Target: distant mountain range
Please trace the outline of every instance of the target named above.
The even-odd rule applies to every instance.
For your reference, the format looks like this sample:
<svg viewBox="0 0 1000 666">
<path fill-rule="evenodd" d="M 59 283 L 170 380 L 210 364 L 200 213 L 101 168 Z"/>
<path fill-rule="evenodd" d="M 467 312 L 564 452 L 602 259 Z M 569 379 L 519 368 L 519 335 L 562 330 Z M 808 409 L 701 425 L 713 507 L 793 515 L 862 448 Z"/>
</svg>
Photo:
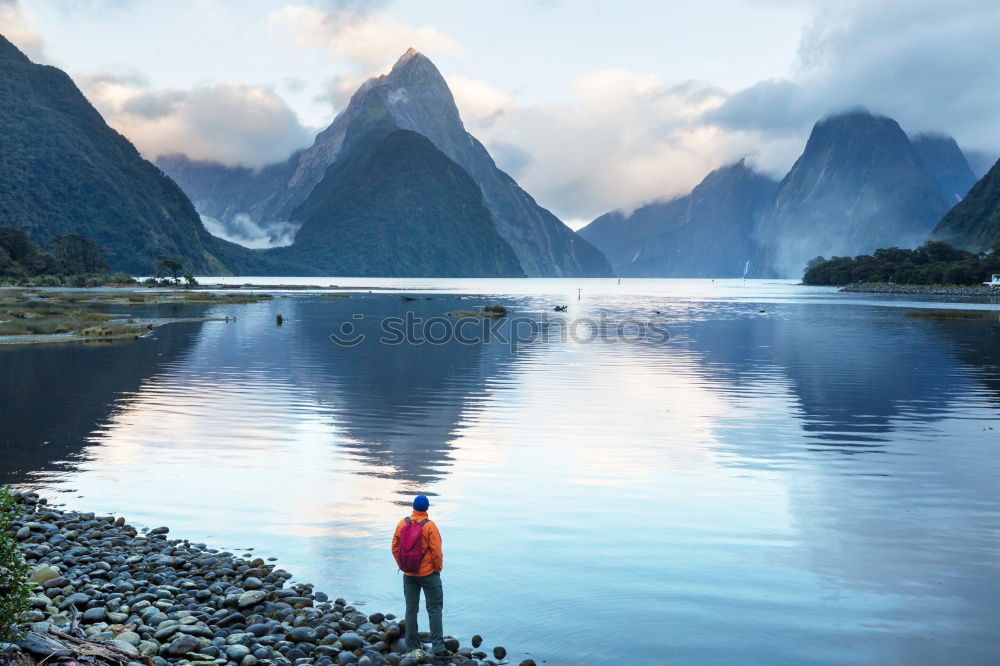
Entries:
<svg viewBox="0 0 1000 666">
<path fill-rule="evenodd" d="M 24 229 L 40 244 L 64 233 L 79 233 L 106 247 L 111 268 L 150 274 L 165 254 L 197 274 L 420 276 L 682 277 L 797 276 L 813 256 L 858 255 L 880 247 L 915 246 L 932 236 L 975 251 L 991 249 L 1000 239 L 1000 169 L 995 165 L 974 185 L 976 172 L 953 139 L 943 135 L 907 136 L 895 121 L 860 110 L 839 114 L 817 122 L 799 159 L 779 184 L 741 161 L 713 171 L 687 196 L 643 206 L 628 215 L 616 211 L 599 217 L 577 234 L 540 206 L 495 164 L 485 148 L 465 130 L 448 86 L 432 62 L 411 48 L 387 74 L 367 80 L 329 127 L 318 134 L 312 147 L 257 171 L 171 156 L 157 160 L 162 170 L 142 158 L 129 141 L 108 126 L 64 72 L 34 63 L 0 36 L 0 222 Z M 213 236 L 209 230 L 234 237 L 252 229 L 265 249 L 251 249 Z"/>
<path fill-rule="evenodd" d="M 688 195 L 672 201 L 647 205 L 628 216 L 609 212 L 579 232 L 607 255 L 620 275 L 652 277 L 679 277 L 800 276 L 806 263 L 815 256 L 855 256 L 883 247 L 915 247 L 928 238 L 943 215 L 968 192 L 976 179 L 954 139 L 941 135 L 919 135 L 910 139 L 894 120 L 858 109 L 826 118 L 815 124 L 804 150 L 787 175 L 777 184 L 741 163 L 712 173 Z"/>
<path fill-rule="evenodd" d="M 366 81 L 334 123 L 318 136 L 314 145 L 281 163 L 258 171 L 190 161 L 182 157 L 163 158 L 159 168 L 142 158 L 129 141 L 110 128 L 63 71 L 33 63 L 7 40 L 0 39 L 0 223 L 24 229 L 39 244 L 72 231 L 103 245 L 112 269 L 151 275 L 165 254 L 196 274 L 423 276 L 612 276 L 612 271 L 604 256 L 538 204 L 494 164 L 483 146 L 465 131 L 448 87 L 429 59 L 409 50 L 388 75 Z M 210 234 L 191 200 L 214 230 L 225 231 L 225 225 L 245 225 L 265 234 L 262 245 L 293 242 L 286 247 L 256 251 Z M 173 174 L 191 195 L 190 199 L 165 172 Z"/>
<path fill-rule="evenodd" d="M 627 217 L 617 211 L 599 217 L 578 233 L 604 252 L 619 275 L 633 277 L 737 277 L 743 275 L 749 261 L 756 261 L 759 251 L 754 240 L 755 229 L 760 219 L 771 207 L 778 184 L 770 178 L 754 171 L 742 161 L 712 172 L 688 195 L 671 201 L 643 206 Z"/>
<path fill-rule="evenodd" d="M 291 156 L 287 161 L 255 172 L 190 161 L 178 155 L 157 160 L 158 165 L 181 184 L 204 215 L 217 219 L 224 225 L 238 223 L 243 215 L 264 229 L 286 229 L 288 225 L 304 225 L 308 216 L 316 225 L 318 215 L 341 215 L 328 223 L 345 233 L 363 223 L 362 217 L 347 219 L 344 207 L 319 205 L 314 194 L 331 173 L 346 174 L 337 163 L 350 158 L 359 140 L 377 128 L 384 136 L 393 130 L 407 130 L 424 136 L 449 161 L 468 174 L 477 185 L 496 233 L 513 252 L 520 268 L 516 273 L 532 276 L 612 276 L 612 269 L 603 255 L 538 204 L 495 164 L 484 147 L 465 130 L 447 83 L 430 60 L 410 48 L 387 74 L 366 81 L 330 126 L 318 134 L 312 147 Z M 386 221 L 406 220 L 419 202 L 410 197 L 395 197 L 393 191 L 371 192 L 372 198 L 398 202 L 405 207 L 381 209 Z M 299 235 L 289 249 L 277 254 L 311 262 L 330 253 L 307 243 Z M 447 206 L 461 206 L 458 199 L 452 202 L 437 201 L 439 213 L 462 217 L 465 213 Z M 450 180 L 453 171 L 437 159 L 433 162 L 444 170 L 427 176 Z M 481 275 L 511 274 L 508 268 L 484 267 Z M 434 265 L 432 274 L 448 274 L 448 265 Z M 480 240 L 490 247 L 495 241 L 491 235 Z M 398 182 L 386 179 L 381 186 L 399 186 Z M 352 270 L 347 264 L 337 262 L 338 270 Z M 310 244 L 326 241 L 310 235 Z M 387 265 L 400 266 L 389 260 Z"/>
</svg>

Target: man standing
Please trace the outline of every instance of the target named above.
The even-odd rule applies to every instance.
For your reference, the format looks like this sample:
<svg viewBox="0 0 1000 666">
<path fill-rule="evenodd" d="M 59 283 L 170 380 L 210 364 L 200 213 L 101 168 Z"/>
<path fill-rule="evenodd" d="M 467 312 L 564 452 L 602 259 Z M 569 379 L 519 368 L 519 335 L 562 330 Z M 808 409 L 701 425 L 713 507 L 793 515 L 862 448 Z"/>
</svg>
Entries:
<svg viewBox="0 0 1000 666">
<path fill-rule="evenodd" d="M 421 494 L 414 499 L 412 514 L 398 523 L 392 541 L 392 552 L 400 569 L 404 574 L 404 594 L 406 606 L 405 621 L 405 643 L 410 650 L 420 648 L 417 619 L 421 589 L 424 595 L 426 609 L 429 617 L 432 646 L 436 655 L 446 653 L 443 637 L 442 615 L 443 605 L 443 591 L 440 574 L 443 567 L 443 557 L 441 536 L 436 526 L 428 517 L 429 499 Z"/>
</svg>

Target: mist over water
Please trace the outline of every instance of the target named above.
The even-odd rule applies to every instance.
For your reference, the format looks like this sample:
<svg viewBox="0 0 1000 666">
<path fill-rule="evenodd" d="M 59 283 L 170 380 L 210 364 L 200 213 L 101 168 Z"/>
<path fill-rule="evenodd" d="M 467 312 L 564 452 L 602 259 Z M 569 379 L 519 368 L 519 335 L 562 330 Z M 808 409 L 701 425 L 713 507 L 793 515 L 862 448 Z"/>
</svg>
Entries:
<svg viewBox="0 0 1000 666">
<path fill-rule="evenodd" d="M 552 663 L 616 664 L 995 663 L 995 632 L 1000 623 L 1000 483 L 1000 321 L 938 320 L 904 316 L 920 308 L 991 307 L 881 299 L 772 281 L 616 280 L 336 280 L 358 289 L 342 301 L 296 292 L 260 304 L 190 308 L 191 315 L 237 316 L 237 321 L 170 325 L 128 346 L 0 348 L 0 482 L 14 482 L 81 510 L 120 513 L 139 525 L 170 525 L 172 535 L 240 552 L 249 547 L 322 590 L 383 612 L 402 613 L 401 581 L 388 549 L 392 529 L 416 492 L 427 492 L 444 539 L 445 631 L 467 640 L 474 632 L 508 648 L 515 663 L 525 655 Z M 380 344 L 380 321 L 410 312 L 425 320 L 491 303 L 504 304 L 514 317 L 540 320 L 566 304 L 565 321 L 632 318 L 663 323 L 670 341 L 632 343 L 547 339 L 513 347 L 497 337 L 477 344 Z M 347 321 L 366 337 L 350 348 L 329 339 Z"/>
</svg>

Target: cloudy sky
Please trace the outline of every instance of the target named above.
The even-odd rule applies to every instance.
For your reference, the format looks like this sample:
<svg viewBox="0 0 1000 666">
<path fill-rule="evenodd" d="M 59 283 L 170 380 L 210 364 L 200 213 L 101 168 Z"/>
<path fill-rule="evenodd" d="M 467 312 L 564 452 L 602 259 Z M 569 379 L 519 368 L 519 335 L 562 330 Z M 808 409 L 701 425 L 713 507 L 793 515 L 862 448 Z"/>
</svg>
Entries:
<svg viewBox="0 0 1000 666">
<path fill-rule="evenodd" d="M 729 0 L 675 1 L 509 0 L 503 3 L 457 0 L 0 0 L 0 31 L 35 60 L 65 69 L 114 127 L 130 138 L 147 157 L 171 152 L 255 167 L 279 160 L 311 142 L 366 77 L 383 72 L 411 45 L 431 57 L 448 80 L 467 126 L 537 200 L 576 228 L 605 211 L 685 193 L 711 169 L 745 156 L 759 168 L 780 177 L 799 154 L 813 122 L 831 112 L 861 105 L 897 119 L 907 132 L 938 131 L 954 135 L 965 150 L 1000 156 L 1000 4 L 992 0 L 837 0 Z"/>
</svg>

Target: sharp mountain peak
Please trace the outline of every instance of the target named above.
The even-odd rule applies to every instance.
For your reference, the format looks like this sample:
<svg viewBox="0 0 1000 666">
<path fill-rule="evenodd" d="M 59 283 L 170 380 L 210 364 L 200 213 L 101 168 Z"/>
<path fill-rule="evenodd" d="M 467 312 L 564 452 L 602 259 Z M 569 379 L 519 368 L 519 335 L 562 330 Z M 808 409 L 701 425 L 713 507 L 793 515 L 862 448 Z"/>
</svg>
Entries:
<svg viewBox="0 0 1000 666">
<path fill-rule="evenodd" d="M 401 76 L 406 75 L 411 76 L 415 73 L 443 78 L 437 68 L 429 58 L 420 52 L 411 47 L 395 62 L 388 75 L 388 79 L 395 79 Z"/>
</svg>

